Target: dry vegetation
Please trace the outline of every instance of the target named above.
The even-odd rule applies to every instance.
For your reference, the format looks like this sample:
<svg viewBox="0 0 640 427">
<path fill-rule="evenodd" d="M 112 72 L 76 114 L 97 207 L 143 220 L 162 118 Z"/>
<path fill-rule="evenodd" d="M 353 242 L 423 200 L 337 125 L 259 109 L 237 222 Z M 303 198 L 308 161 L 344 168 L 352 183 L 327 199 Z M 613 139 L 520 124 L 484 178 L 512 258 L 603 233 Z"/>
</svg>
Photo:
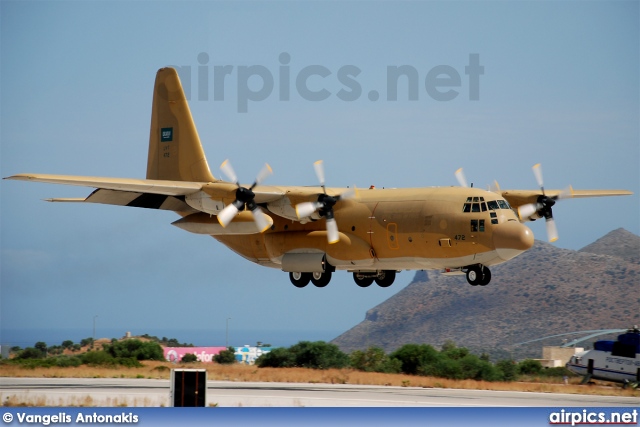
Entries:
<svg viewBox="0 0 640 427">
<path fill-rule="evenodd" d="M 564 385 L 556 379 L 548 378 L 543 379 L 533 378 L 525 382 L 487 382 L 468 380 L 460 381 L 400 374 L 369 373 L 350 369 L 336 369 L 318 370 L 299 368 L 258 368 L 254 366 L 236 365 L 205 364 L 201 363 L 174 365 L 164 362 L 144 362 L 144 368 L 113 368 L 84 366 L 64 368 L 43 368 L 27 369 L 11 365 L 0 366 L 0 377 L 37 377 L 60 378 L 70 377 L 83 378 L 132 378 L 169 379 L 171 368 L 178 367 L 207 369 L 209 380 L 248 382 L 328 383 L 333 384 L 378 385 L 431 388 L 445 388 L 555 393 L 607 395 L 615 396 L 640 397 L 640 390 L 623 389 L 618 385 L 612 385 L 604 383 L 588 386 L 578 385 L 579 378 L 572 379 L 570 385 Z M 78 401 L 72 404 L 79 406 L 91 406 L 91 402 Z M 3 404 L 18 405 L 22 402 L 6 400 Z M 119 406 L 118 402 L 114 401 L 112 406 Z"/>
</svg>

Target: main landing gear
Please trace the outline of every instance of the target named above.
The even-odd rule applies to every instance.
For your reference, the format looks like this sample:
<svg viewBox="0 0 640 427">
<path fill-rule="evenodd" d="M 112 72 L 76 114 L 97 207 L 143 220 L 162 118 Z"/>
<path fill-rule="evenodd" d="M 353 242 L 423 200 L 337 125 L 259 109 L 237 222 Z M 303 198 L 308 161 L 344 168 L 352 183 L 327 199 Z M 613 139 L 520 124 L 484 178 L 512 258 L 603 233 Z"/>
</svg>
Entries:
<svg viewBox="0 0 640 427">
<path fill-rule="evenodd" d="M 354 272 L 353 275 L 354 280 L 357 285 L 364 288 L 369 286 L 375 281 L 378 286 L 386 288 L 392 285 L 395 279 L 396 275 L 396 270 L 380 270 L 373 272 Z"/>
<path fill-rule="evenodd" d="M 488 285 L 491 279 L 491 273 L 489 269 L 481 264 L 473 265 L 467 267 L 466 274 L 466 278 L 468 282 L 471 286 L 484 286 Z"/>
<path fill-rule="evenodd" d="M 357 285 L 364 288 L 369 286 L 375 281 L 379 287 L 388 287 L 392 285 L 396 276 L 396 270 L 380 270 L 369 272 L 357 272 L 353 273 L 354 280 Z M 328 285 L 331 279 L 332 275 L 331 271 L 323 272 L 290 272 L 289 275 L 290 280 L 295 287 L 302 288 L 306 286 L 311 282 L 315 287 L 324 287 Z"/>
<path fill-rule="evenodd" d="M 295 287 L 302 288 L 309 284 L 311 282 L 317 287 L 324 287 L 328 285 L 331 279 L 332 275 L 331 271 L 326 271 L 324 272 L 315 272 L 311 273 L 301 272 L 290 272 L 289 275 L 290 280 Z"/>
</svg>

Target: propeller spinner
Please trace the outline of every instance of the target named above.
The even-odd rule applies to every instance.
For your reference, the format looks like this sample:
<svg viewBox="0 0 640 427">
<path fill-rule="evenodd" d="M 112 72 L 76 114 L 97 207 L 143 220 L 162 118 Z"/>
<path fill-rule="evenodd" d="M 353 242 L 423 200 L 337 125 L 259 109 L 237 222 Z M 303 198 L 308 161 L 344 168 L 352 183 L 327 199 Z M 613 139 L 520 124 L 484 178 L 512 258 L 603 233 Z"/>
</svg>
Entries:
<svg viewBox="0 0 640 427">
<path fill-rule="evenodd" d="M 224 228 L 233 220 L 238 213 L 246 207 L 251 213 L 257 227 L 260 232 L 264 232 L 270 227 L 272 223 L 271 219 L 267 216 L 255 202 L 255 194 L 252 190 L 272 174 L 272 168 L 266 163 L 256 178 L 255 182 L 248 188 L 240 186 L 235 173 L 229 161 L 225 160 L 220 167 L 221 170 L 229 180 L 237 185 L 236 196 L 235 200 L 224 208 L 217 216 L 219 222 Z"/>
<path fill-rule="evenodd" d="M 351 189 L 337 196 L 331 196 L 326 193 L 324 168 L 322 160 L 319 160 L 314 163 L 315 172 L 324 192 L 318 196 L 318 200 L 314 202 L 304 202 L 296 205 L 296 213 L 299 219 L 307 217 L 318 211 L 319 215 L 326 218 L 327 237 L 329 245 L 339 242 L 339 236 L 338 227 L 334 216 L 333 207 L 338 201 L 355 196 L 355 190 Z"/>
</svg>

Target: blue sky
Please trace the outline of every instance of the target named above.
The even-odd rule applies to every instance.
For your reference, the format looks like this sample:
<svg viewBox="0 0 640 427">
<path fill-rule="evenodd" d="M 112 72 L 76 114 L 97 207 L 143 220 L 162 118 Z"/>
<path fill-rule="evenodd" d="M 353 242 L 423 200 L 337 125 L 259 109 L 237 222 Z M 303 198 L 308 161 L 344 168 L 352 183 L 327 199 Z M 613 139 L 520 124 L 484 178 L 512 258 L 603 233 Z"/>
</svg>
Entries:
<svg viewBox="0 0 640 427">
<path fill-rule="evenodd" d="M 156 70 L 167 65 L 178 66 L 184 79 L 191 79 L 191 109 L 213 173 L 220 177 L 218 165 L 229 157 L 242 181 L 249 183 L 265 161 L 275 169 L 270 184 L 314 185 L 313 161 L 324 158 L 328 186 L 412 187 L 456 184 L 453 172 L 463 166 L 468 180 L 483 187 L 497 179 L 502 188 L 535 189 L 531 165 L 542 162 L 546 188 L 602 189 L 623 187 L 636 193 L 630 197 L 561 201 L 554 210 L 560 236 L 557 246 L 577 250 L 618 227 L 640 234 L 639 9 L 638 1 L 548 2 L 457 1 L 257 2 L 63 2 L 1 1 L 1 176 L 27 172 L 144 178 L 145 174 L 153 82 Z M 337 273 L 328 288 L 294 289 L 285 273 L 252 265 L 207 236 L 192 235 L 169 225 L 177 218 L 171 213 L 97 205 L 45 204 L 44 197 L 85 197 L 92 189 L 1 181 L 1 330 L 41 330 L 81 328 L 90 336 L 94 315 L 99 315 L 97 336 L 155 331 L 192 330 L 211 336 L 210 346 L 222 343 L 228 316 L 237 339 L 273 341 L 278 331 L 288 331 L 294 336 L 330 339 L 360 322 L 368 309 L 393 295 L 413 278 L 413 272 L 402 272 L 390 289 L 358 289 L 348 273 Z M 387 67 L 409 65 L 418 74 L 417 100 L 409 100 L 406 80 L 399 80 L 397 102 L 387 99 Z M 441 93 L 452 89 L 458 94 L 448 101 L 437 100 L 426 91 L 430 70 L 441 66 L 461 79 L 451 87 L 439 86 Z M 240 70 L 257 65 L 273 77 L 273 87 L 258 101 L 247 101 L 247 112 L 239 112 L 242 99 L 250 92 L 259 93 L 265 80 L 257 75 L 244 82 Z M 328 90 L 328 99 L 311 102 L 297 90 L 296 78 L 310 65 L 330 71 L 326 77 L 312 76 L 306 82 L 310 91 Z M 472 84 L 464 69 L 475 54 L 485 71 L 479 78 L 477 101 L 469 98 Z M 349 102 L 338 98 L 339 91 L 351 89 L 339 77 L 342 68 L 360 71 L 349 80 L 362 93 Z M 215 71 L 224 66 L 232 66 L 224 81 L 224 100 L 214 100 Z M 545 239 L 544 223 L 529 224 L 538 238 Z M 208 89 L 198 74 L 201 68 L 207 77 Z M 289 100 L 280 94 L 288 86 Z"/>
</svg>

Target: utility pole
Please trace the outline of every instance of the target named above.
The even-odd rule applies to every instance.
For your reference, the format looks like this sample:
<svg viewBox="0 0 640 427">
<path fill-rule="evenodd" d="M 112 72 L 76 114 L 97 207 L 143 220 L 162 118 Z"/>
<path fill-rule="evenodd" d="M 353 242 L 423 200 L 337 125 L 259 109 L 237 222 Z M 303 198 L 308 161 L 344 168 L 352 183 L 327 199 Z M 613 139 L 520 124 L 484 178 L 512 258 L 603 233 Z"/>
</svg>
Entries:
<svg viewBox="0 0 640 427">
<path fill-rule="evenodd" d="M 96 319 L 98 316 L 99 315 L 94 315 L 93 320 L 93 342 L 95 342 L 96 332 Z M 93 344 L 92 342 L 92 346 L 93 348 Z"/>
<path fill-rule="evenodd" d="M 231 320 L 230 316 L 229 318 L 226 319 L 226 336 L 225 347 L 228 348 L 229 332 L 229 320 Z"/>
</svg>

